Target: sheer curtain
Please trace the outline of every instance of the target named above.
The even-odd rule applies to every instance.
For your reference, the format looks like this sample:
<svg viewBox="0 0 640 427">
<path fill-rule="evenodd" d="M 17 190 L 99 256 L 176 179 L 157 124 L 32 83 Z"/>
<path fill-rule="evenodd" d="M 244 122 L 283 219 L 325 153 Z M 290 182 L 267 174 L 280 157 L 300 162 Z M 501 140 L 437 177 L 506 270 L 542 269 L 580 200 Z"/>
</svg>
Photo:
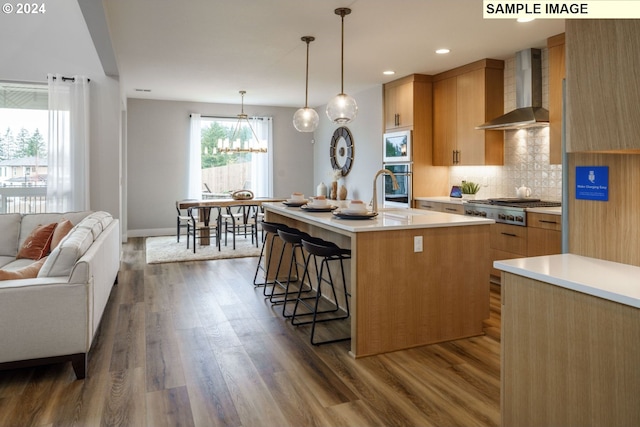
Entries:
<svg viewBox="0 0 640 427">
<path fill-rule="evenodd" d="M 202 198 L 202 181 L 201 158 L 201 137 L 202 133 L 201 124 L 201 114 L 191 114 L 190 141 L 189 147 L 188 172 L 188 198 L 193 199 L 198 199 Z"/>
<path fill-rule="evenodd" d="M 46 203 L 48 212 L 58 212 L 90 210 L 89 153 L 89 109 L 90 95 L 88 78 L 84 76 L 75 76 L 71 78 L 66 78 L 60 75 L 48 74 L 49 129 L 47 195 Z"/>
<path fill-rule="evenodd" d="M 252 153 L 251 176 L 252 190 L 257 197 L 271 197 L 273 192 L 272 183 L 272 179 L 270 171 L 270 167 L 272 155 L 272 117 L 255 117 L 250 120 L 250 123 L 260 141 L 267 141 L 267 153 Z"/>
</svg>

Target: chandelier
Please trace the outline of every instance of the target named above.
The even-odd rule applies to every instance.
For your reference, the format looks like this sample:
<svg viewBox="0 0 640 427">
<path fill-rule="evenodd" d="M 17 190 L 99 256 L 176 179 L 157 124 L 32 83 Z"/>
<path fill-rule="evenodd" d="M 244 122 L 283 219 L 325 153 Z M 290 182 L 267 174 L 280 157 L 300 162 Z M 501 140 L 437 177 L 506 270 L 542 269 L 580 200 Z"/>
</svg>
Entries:
<svg viewBox="0 0 640 427">
<path fill-rule="evenodd" d="M 231 139 L 218 139 L 217 150 L 224 153 L 267 153 L 267 142 L 259 139 L 248 119 L 248 115 L 244 113 L 244 96 L 247 91 L 242 90 L 238 92 L 241 94 L 241 113 L 237 115 L 238 119 L 233 132 Z M 254 138 L 252 141 L 241 141 L 239 137 L 239 132 L 242 128 L 243 122 L 244 121 L 250 130 Z"/>
<path fill-rule="evenodd" d="M 342 25 L 341 50 L 341 92 L 328 103 L 326 109 L 326 114 L 332 122 L 342 125 L 352 122 L 356 117 L 358 109 L 355 99 L 344 93 L 344 16 L 351 13 L 351 9 L 347 8 L 337 8 L 334 12 L 341 17 Z"/>
</svg>

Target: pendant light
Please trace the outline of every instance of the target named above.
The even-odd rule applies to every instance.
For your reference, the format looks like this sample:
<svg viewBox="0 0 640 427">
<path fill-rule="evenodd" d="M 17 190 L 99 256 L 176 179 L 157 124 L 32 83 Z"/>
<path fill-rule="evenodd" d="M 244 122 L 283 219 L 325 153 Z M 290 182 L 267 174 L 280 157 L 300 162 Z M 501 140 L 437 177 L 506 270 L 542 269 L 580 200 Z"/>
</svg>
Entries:
<svg viewBox="0 0 640 427">
<path fill-rule="evenodd" d="M 351 13 L 351 9 L 347 8 L 337 8 L 334 12 L 341 17 L 342 24 L 341 59 L 341 92 L 328 103 L 326 110 L 326 114 L 332 122 L 342 125 L 352 122 L 356 117 L 358 108 L 355 99 L 344 93 L 344 16 Z"/>
<path fill-rule="evenodd" d="M 317 112 L 313 109 L 308 107 L 308 81 L 309 59 L 309 43 L 316 39 L 312 36 L 304 36 L 300 39 L 305 42 L 307 46 L 306 61 L 306 72 L 305 95 L 305 104 L 304 108 L 301 108 L 296 111 L 293 118 L 293 124 L 297 131 L 302 132 L 311 132 L 315 131 L 319 123 L 319 117 Z"/>
</svg>

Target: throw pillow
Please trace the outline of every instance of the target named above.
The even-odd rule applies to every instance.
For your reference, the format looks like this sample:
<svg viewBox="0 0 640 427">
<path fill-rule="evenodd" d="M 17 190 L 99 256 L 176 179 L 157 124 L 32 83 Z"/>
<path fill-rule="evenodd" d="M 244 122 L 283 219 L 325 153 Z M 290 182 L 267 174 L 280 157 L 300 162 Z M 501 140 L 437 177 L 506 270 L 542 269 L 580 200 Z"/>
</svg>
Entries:
<svg viewBox="0 0 640 427">
<path fill-rule="evenodd" d="M 52 237 L 51 241 L 50 250 L 52 250 L 56 248 L 60 242 L 69 232 L 73 228 L 73 224 L 68 220 L 66 219 L 59 222 L 54 231 Z"/>
<path fill-rule="evenodd" d="M 48 255 L 54 231 L 58 223 L 52 223 L 47 225 L 40 225 L 34 229 L 24 242 L 16 258 L 19 259 L 24 258 L 38 260 Z"/>
<path fill-rule="evenodd" d="M 0 280 L 24 279 L 29 278 L 33 278 L 37 277 L 38 273 L 42 267 L 47 258 L 46 256 L 33 263 L 19 269 L 15 270 L 4 270 L 0 269 Z"/>
</svg>

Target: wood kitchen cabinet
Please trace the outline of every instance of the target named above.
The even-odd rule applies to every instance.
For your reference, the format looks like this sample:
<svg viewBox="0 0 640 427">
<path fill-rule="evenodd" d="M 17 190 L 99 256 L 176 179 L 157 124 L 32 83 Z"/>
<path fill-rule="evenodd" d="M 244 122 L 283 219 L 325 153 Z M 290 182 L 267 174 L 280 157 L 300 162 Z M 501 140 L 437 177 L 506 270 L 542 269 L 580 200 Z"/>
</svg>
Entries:
<svg viewBox="0 0 640 427">
<path fill-rule="evenodd" d="M 565 75 L 565 34 L 563 33 L 547 39 L 549 72 L 549 160 L 550 164 L 562 164 L 562 111 L 563 105 L 562 86 Z"/>
<path fill-rule="evenodd" d="M 534 213 L 531 212 L 527 214 L 527 257 L 556 254 L 560 254 L 562 250 L 561 221 L 561 216 L 552 214 Z"/>
<path fill-rule="evenodd" d="M 449 172 L 447 167 L 433 167 L 433 93 L 432 75 L 413 74 L 388 83 L 384 85 L 384 105 L 385 131 L 412 130 L 413 194 L 423 196 L 438 196 L 446 193 L 449 189 Z"/>
<path fill-rule="evenodd" d="M 415 107 L 414 102 L 427 102 L 421 98 L 421 94 L 418 90 L 414 94 L 414 88 L 417 90 L 421 83 L 426 83 L 431 84 L 430 79 L 426 79 L 427 76 L 414 74 L 384 85 L 385 130 L 388 131 L 410 128 L 414 125 L 414 113 Z"/>
<path fill-rule="evenodd" d="M 496 223 L 491 226 L 491 275 L 500 276 L 500 271 L 493 267 L 493 261 L 525 257 L 560 254 L 562 250 L 561 215 L 532 212 L 527 212 L 527 227 Z"/>
<path fill-rule="evenodd" d="M 567 152 L 640 152 L 640 122 L 638 116 L 640 101 L 640 82 L 637 71 L 640 67 L 640 56 L 636 54 L 640 49 L 640 20 L 566 20 L 566 68 L 567 72 L 566 85 Z"/>
<path fill-rule="evenodd" d="M 504 60 L 485 59 L 433 76 L 433 115 L 434 119 L 433 130 L 433 165 L 449 166 L 456 165 L 503 165 L 504 132 L 493 130 L 476 130 L 475 127 L 502 114 L 504 110 Z"/>
<path fill-rule="evenodd" d="M 418 200 L 415 204 L 416 209 L 420 209 L 455 214 L 464 215 L 464 206 L 460 203 L 452 203 L 433 201 Z"/>
</svg>

